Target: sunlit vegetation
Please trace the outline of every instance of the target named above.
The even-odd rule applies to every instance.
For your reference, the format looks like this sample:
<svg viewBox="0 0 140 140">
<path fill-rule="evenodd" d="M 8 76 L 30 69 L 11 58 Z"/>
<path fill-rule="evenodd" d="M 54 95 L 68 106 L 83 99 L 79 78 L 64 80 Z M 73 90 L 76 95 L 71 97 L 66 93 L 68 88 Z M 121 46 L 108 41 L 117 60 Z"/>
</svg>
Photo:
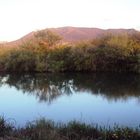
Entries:
<svg viewBox="0 0 140 140">
<path fill-rule="evenodd" d="M 36 120 L 36 121 L 28 123 L 25 127 L 21 128 L 17 128 L 11 124 L 7 122 L 4 118 L 1 117 L 0 120 L 0 139 L 5 140 L 139 140 L 140 138 L 140 131 L 139 127 L 137 128 L 120 127 L 116 125 L 112 128 L 108 127 L 101 127 L 97 125 L 90 125 L 83 123 L 77 122 L 75 121 L 67 123 L 69 124 L 56 123 L 52 121 L 49 121 L 45 119 Z"/>
<path fill-rule="evenodd" d="M 112 35 L 108 35 L 100 38 L 85 42 L 81 42 L 73 44 L 63 42 L 59 36 L 55 34 L 50 31 L 42 30 L 44 31 L 39 31 L 35 32 L 34 37 L 26 42 L 24 42 L 16 48 L 10 47 L 0 47 L 0 70 L 5 71 L 34 72 L 47 72 L 45 71 L 53 72 L 76 71 L 100 71 L 123 72 L 140 72 L 140 35 L 136 34 L 130 35 L 131 34 Z"/>
</svg>

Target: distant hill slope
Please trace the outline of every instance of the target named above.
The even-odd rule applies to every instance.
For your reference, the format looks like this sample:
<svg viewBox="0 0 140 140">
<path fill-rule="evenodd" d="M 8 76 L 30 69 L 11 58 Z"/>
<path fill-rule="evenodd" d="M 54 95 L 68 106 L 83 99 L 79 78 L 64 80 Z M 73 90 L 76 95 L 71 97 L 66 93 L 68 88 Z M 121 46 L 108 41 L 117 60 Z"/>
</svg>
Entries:
<svg viewBox="0 0 140 140">
<path fill-rule="evenodd" d="M 139 32 L 133 29 L 109 29 L 105 30 L 97 28 L 90 28 L 74 27 L 62 27 L 60 28 L 53 28 L 49 30 L 53 30 L 51 31 L 55 32 L 64 38 L 63 39 L 63 40 L 71 42 L 76 41 L 84 40 L 88 40 L 92 39 L 99 38 L 107 34 L 126 34 L 124 33 L 133 34 Z"/>
<path fill-rule="evenodd" d="M 74 27 L 62 27 L 58 28 L 48 28 L 44 30 L 51 30 L 51 31 L 56 33 L 61 36 L 64 41 L 70 42 L 74 42 L 84 40 L 88 40 L 92 39 L 99 38 L 107 34 L 126 34 L 124 33 L 133 34 L 138 33 L 138 31 L 134 29 L 107 29 L 107 30 L 96 28 L 90 28 Z M 34 33 L 36 32 L 32 32 L 19 39 L 8 43 L 10 45 L 21 44 L 21 43 L 31 39 L 34 37 Z"/>
</svg>

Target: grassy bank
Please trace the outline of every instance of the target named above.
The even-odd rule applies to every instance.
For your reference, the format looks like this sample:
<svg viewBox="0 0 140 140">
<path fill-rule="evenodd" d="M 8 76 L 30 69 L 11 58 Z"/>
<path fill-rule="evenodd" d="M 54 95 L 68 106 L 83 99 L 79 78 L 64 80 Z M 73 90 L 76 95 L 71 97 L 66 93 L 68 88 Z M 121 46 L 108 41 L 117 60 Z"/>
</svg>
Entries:
<svg viewBox="0 0 140 140">
<path fill-rule="evenodd" d="M 37 120 L 33 122 L 27 124 L 25 127 L 21 128 L 16 128 L 12 125 L 4 120 L 4 118 L 0 118 L 0 139 L 5 140 L 139 140 L 140 138 L 140 130 L 139 128 L 135 129 L 126 127 L 122 128 L 117 126 L 115 126 L 112 128 L 110 128 L 106 129 L 105 127 L 101 127 L 92 125 L 87 125 L 83 123 L 73 121 L 68 123 L 69 124 L 55 123 L 52 121 L 48 121 L 44 119 Z"/>
<path fill-rule="evenodd" d="M 33 72 L 31 71 L 38 72 L 47 72 L 45 71 L 53 72 L 76 71 L 100 71 L 123 72 L 135 72 L 140 73 L 140 38 L 139 34 L 109 35 L 105 36 L 101 38 L 95 39 L 90 41 L 74 43 L 73 44 L 60 41 L 60 37 L 52 33 L 40 31 L 35 34 L 34 38 L 15 47 L 0 47 L 0 71 L 4 71 Z"/>
</svg>

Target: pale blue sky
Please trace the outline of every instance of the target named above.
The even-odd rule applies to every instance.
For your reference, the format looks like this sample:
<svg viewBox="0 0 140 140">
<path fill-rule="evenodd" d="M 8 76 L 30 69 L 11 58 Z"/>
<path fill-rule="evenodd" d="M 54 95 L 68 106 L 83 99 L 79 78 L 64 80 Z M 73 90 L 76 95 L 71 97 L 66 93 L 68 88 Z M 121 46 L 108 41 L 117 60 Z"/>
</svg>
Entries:
<svg viewBox="0 0 140 140">
<path fill-rule="evenodd" d="M 88 27 L 95 27 L 107 29 L 108 28 L 131 28 L 140 29 L 140 0 L 0 0 L 0 41 L 6 40 L 8 41 L 17 39 L 29 32 L 40 29 L 51 27 L 73 26 Z"/>
</svg>

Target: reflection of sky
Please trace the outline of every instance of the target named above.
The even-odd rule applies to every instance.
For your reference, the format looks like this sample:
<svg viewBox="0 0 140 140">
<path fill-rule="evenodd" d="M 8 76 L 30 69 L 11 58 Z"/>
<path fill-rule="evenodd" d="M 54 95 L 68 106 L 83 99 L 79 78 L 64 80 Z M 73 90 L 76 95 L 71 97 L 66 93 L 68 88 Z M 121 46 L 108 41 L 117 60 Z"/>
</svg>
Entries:
<svg viewBox="0 0 140 140">
<path fill-rule="evenodd" d="M 88 123 L 98 123 L 101 125 L 113 124 L 114 122 L 121 124 L 121 125 L 136 126 L 140 123 L 140 106 L 138 103 L 136 98 L 131 98 L 127 100 L 126 101 L 126 102 L 120 100 L 109 102 L 106 98 L 99 95 L 89 94 L 86 92 L 77 92 L 77 94 L 73 94 L 69 96 L 65 95 L 59 97 L 50 104 L 43 102 L 40 103 L 36 98 L 36 97 L 32 95 L 24 94 L 20 91 L 17 91 L 14 87 L 10 88 L 5 85 L 0 88 L 0 114 L 3 115 L 7 118 L 15 119 L 17 121 L 17 125 L 23 125 L 26 123 L 25 122 L 34 120 L 37 118 L 44 117 L 57 121 L 65 122 L 76 119 L 76 120 L 85 121 Z"/>
</svg>

